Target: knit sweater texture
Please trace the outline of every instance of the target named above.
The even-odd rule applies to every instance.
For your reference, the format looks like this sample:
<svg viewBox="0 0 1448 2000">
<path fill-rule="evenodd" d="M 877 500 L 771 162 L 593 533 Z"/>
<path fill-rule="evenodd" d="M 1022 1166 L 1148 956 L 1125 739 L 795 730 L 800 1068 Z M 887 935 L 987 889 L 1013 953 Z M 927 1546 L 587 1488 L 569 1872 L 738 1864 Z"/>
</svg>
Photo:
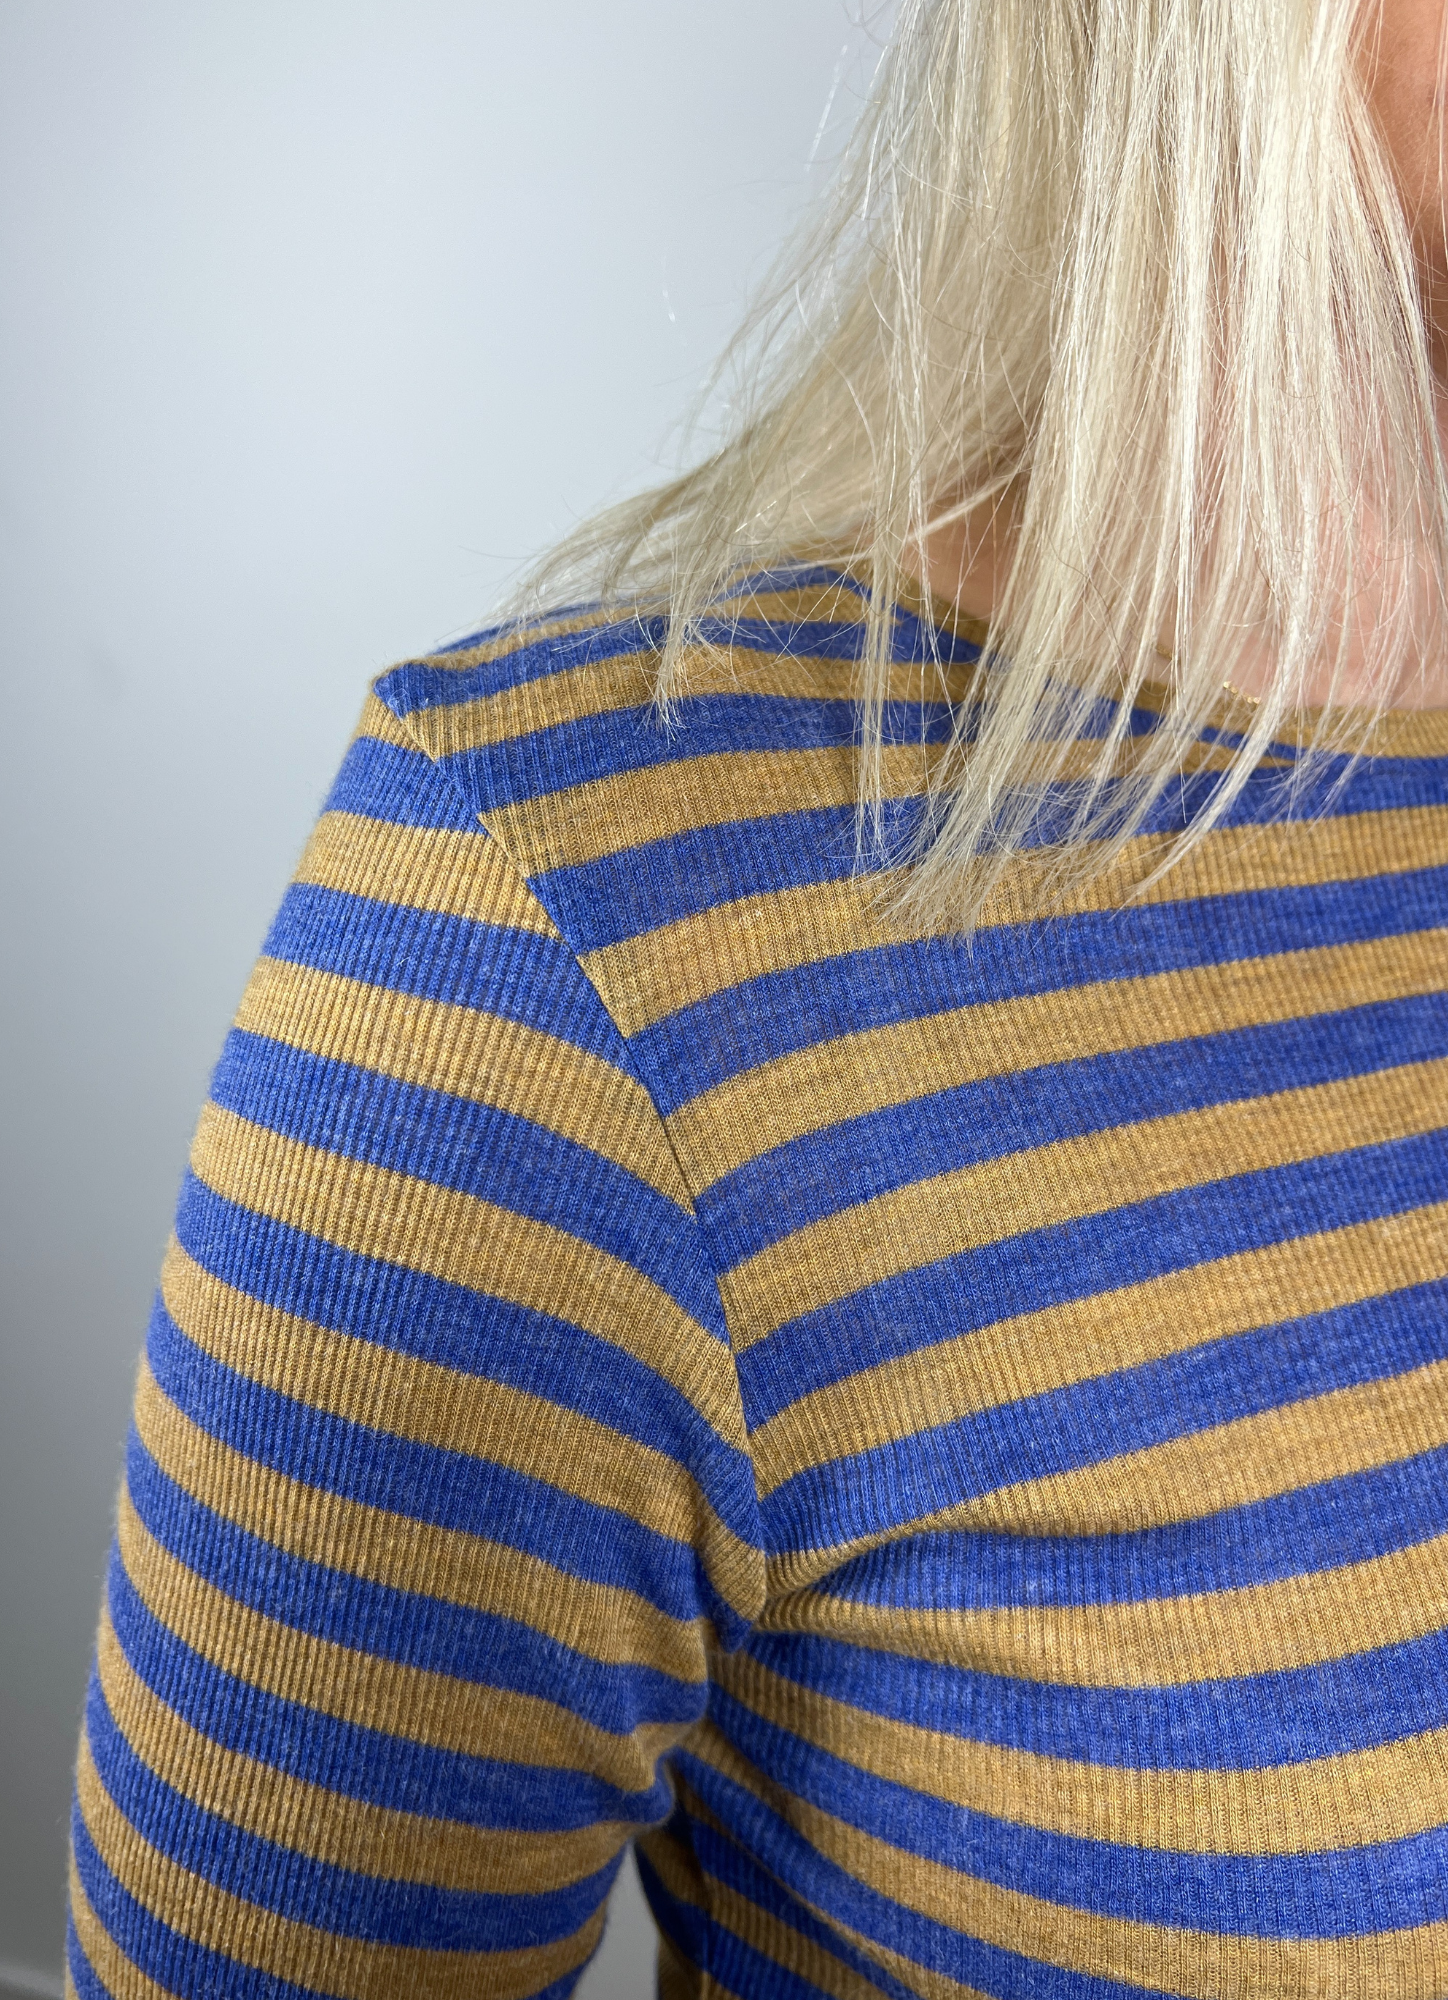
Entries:
<svg viewBox="0 0 1448 2000">
<path fill-rule="evenodd" d="M 909 933 L 880 909 L 887 871 L 854 861 L 859 577 L 807 567 L 752 579 L 724 601 L 669 726 L 647 707 L 658 628 L 594 610 L 482 636 L 382 674 L 245 993 L 198 1128 L 143 1361 L 76 1782 L 67 1994 L 118 2000 L 562 2000 L 600 1941 L 610 1887 L 631 1844 L 658 1926 L 662 1999 L 1127 2000 L 1431 2000 L 1448 1976 L 1448 710 L 1385 718 L 1342 786 L 1330 766 L 1283 810 L 1284 740 L 1188 861 L 1133 899 L 1143 862 L 1202 802 L 1244 713 L 1229 698 L 1124 861 L 1047 912 L 1008 874 L 974 935 Z M 917 810 L 922 750 L 987 671 L 968 621 L 940 632 L 900 605 L 884 766 L 898 826 Z"/>
</svg>

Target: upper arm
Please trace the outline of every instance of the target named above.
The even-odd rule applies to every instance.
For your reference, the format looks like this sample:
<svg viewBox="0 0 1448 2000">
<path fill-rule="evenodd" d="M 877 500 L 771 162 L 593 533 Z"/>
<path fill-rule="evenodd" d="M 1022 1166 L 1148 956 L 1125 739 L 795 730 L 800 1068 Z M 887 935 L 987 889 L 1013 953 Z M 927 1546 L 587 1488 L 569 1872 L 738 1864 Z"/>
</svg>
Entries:
<svg viewBox="0 0 1448 2000">
<path fill-rule="evenodd" d="M 744 1631 L 761 1579 L 751 1465 L 717 1290 L 662 1126 L 594 989 L 507 856 L 375 701 L 267 940 L 203 1110 L 147 1344 L 78 1778 L 71 1976 L 117 1994 L 463 1992 L 529 1994 L 565 1990 L 593 1945 L 622 1844 L 670 1807 L 657 1760 L 703 1713 L 709 1645 Z"/>
</svg>

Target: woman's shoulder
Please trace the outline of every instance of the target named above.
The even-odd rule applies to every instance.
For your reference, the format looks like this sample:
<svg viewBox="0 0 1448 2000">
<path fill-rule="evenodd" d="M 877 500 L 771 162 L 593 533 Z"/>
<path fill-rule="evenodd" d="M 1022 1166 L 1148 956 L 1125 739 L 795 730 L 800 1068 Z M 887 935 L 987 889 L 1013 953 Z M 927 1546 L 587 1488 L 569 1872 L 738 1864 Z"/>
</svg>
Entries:
<svg viewBox="0 0 1448 2000">
<path fill-rule="evenodd" d="M 850 869 L 857 778 L 853 678 L 862 632 L 862 586 L 848 571 L 816 563 L 749 575 L 719 596 L 693 628 L 666 714 L 653 704 L 668 618 L 664 610 L 575 605 L 480 632 L 440 651 L 402 661 L 376 679 L 370 711 L 374 727 L 421 750 L 450 780 L 464 805 L 503 846 L 577 950 L 680 920 L 709 907 Z"/>
</svg>

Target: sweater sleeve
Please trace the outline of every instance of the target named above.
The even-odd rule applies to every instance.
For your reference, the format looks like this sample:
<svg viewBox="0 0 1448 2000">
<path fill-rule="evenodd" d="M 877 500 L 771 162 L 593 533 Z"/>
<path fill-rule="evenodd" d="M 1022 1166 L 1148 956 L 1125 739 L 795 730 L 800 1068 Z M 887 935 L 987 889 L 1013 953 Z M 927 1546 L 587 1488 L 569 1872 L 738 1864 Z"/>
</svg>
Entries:
<svg viewBox="0 0 1448 2000">
<path fill-rule="evenodd" d="M 607 1895 L 628 1840 L 672 1809 L 664 1757 L 704 1713 L 710 1648 L 739 1644 L 763 1592 L 755 1486 L 719 1292 L 663 1126 L 598 995 L 528 884 L 438 771 L 374 697 L 249 983 L 199 1122 L 143 1359 L 76 1780 L 67 1992 L 129 2000 L 567 1995 L 599 1941 Z"/>
</svg>

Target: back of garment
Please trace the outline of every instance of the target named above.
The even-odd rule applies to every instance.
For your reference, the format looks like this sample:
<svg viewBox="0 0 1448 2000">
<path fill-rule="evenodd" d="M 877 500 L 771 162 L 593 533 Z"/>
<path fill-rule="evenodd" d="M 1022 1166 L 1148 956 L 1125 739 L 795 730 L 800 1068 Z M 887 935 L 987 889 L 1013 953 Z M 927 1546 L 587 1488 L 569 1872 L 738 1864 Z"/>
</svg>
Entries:
<svg viewBox="0 0 1448 2000">
<path fill-rule="evenodd" d="M 147 1345 L 78 1773 L 68 1991 L 87 2000 L 454 2000 L 572 1993 L 630 1839 L 660 1928 L 660 1995 L 906 2000 L 1431 1999 L 1448 1984 L 1448 711 L 1387 719 L 1345 784 L 1280 817 L 1284 744 L 1189 860 L 1136 902 L 1112 875 L 1046 916 L 1005 883 L 975 935 L 907 936 L 879 915 L 879 880 L 853 872 L 855 579 L 802 568 L 736 595 L 668 729 L 647 708 L 657 630 L 592 612 L 473 642 L 382 675 L 239 1011 L 202 1116 Z M 885 770 L 905 815 L 918 772 L 929 644 L 904 606 Z M 1210 731 L 1169 812 L 1190 813 L 1223 757 Z M 945 632 L 946 694 L 968 690 L 979 633 Z"/>
</svg>

